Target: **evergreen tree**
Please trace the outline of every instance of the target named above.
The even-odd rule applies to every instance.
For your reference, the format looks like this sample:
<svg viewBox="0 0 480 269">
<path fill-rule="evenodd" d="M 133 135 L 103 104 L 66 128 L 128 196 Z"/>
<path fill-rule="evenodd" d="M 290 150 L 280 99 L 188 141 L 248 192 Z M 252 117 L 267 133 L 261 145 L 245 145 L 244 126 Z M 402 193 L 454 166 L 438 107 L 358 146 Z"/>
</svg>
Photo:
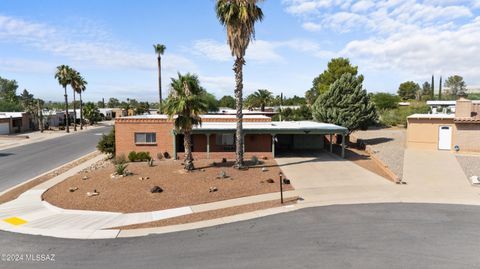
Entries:
<svg viewBox="0 0 480 269">
<path fill-rule="evenodd" d="M 440 76 L 439 89 L 439 93 L 438 97 L 439 95 L 439 100 L 443 99 L 442 98 L 442 76 Z"/>
<path fill-rule="evenodd" d="M 434 100 L 434 90 L 435 92 L 434 83 L 434 75 L 432 75 L 431 90 L 431 99 Z"/>
<path fill-rule="evenodd" d="M 363 79 L 349 73 L 346 73 L 338 80 L 333 83 L 328 90 L 318 98 L 313 107 L 313 118 L 317 121 L 331 123 L 346 127 L 349 131 L 349 133 L 359 129 L 366 129 L 370 123 L 371 124 L 377 120 L 378 116 L 374 105 L 367 94 L 366 90 L 363 89 L 362 82 Z"/>
</svg>

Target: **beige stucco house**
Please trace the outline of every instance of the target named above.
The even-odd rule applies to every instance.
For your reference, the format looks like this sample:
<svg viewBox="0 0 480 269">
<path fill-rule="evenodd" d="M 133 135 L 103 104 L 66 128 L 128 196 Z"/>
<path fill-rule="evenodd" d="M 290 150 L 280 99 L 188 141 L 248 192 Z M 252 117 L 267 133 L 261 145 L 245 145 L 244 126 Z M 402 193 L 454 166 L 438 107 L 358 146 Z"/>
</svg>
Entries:
<svg viewBox="0 0 480 269">
<path fill-rule="evenodd" d="M 464 152 L 480 152 L 480 102 L 476 101 L 472 101 L 461 97 L 456 103 L 456 109 L 455 114 L 416 114 L 412 115 L 407 118 L 407 148 L 413 148 L 439 150 L 452 150 Z"/>
</svg>

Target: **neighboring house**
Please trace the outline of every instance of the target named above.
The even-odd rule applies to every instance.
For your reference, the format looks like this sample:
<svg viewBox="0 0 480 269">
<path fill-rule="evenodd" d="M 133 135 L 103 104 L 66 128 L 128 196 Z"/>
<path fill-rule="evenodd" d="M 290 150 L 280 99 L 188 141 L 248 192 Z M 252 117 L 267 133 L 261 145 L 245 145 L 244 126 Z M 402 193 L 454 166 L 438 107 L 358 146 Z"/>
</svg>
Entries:
<svg viewBox="0 0 480 269">
<path fill-rule="evenodd" d="M 259 115 L 245 115 L 243 125 L 245 136 L 245 157 L 248 158 L 254 155 L 259 156 L 274 157 L 276 153 L 291 153 L 297 150 L 318 150 L 324 148 L 327 140 L 325 136 L 339 135 L 344 136 L 347 132 L 346 128 L 332 124 L 321 123 L 310 121 L 286 121 L 280 122 L 272 121 L 270 117 Z M 183 134 L 175 132 L 173 121 L 168 119 L 166 115 L 141 115 L 137 116 L 117 118 L 115 119 L 116 150 L 117 154 L 127 154 L 132 151 L 148 151 L 153 156 L 166 152 L 175 158 L 184 151 Z M 233 158 L 235 154 L 235 137 L 236 119 L 234 115 L 202 115 L 202 125 L 194 128 L 192 134 L 193 154 L 195 158 Z"/>
<path fill-rule="evenodd" d="M 427 101 L 426 104 L 430 107 L 432 115 L 433 114 L 454 114 L 455 112 L 456 101 L 444 100 L 435 100 L 431 101 Z"/>
<path fill-rule="evenodd" d="M 451 150 L 466 152 L 480 152 L 480 103 L 463 98 L 459 98 L 456 102 L 456 106 L 455 114 L 416 114 L 412 115 L 407 118 L 408 125 L 407 132 L 407 147 L 411 148 Z"/>
<path fill-rule="evenodd" d="M 0 112 L 0 135 L 6 135 L 15 133 L 19 133 L 26 132 L 34 130 L 34 125 L 28 112 Z"/>
<path fill-rule="evenodd" d="M 272 117 L 277 114 L 278 114 L 278 112 L 274 112 L 273 109 L 266 109 L 263 112 L 259 110 L 242 110 L 242 114 L 245 115 L 261 115 L 265 116 Z M 221 107 L 220 106 L 219 111 L 213 112 L 209 112 L 208 115 L 236 115 L 237 112 L 236 109 L 229 108 L 225 107 Z"/>
<path fill-rule="evenodd" d="M 55 127 L 64 126 L 65 124 L 65 113 L 63 109 L 63 111 L 53 110 L 44 110 L 42 113 L 44 118 L 46 119 L 45 121 L 49 128 L 50 127 Z M 73 119 L 74 113 L 73 109 L 69 109 L 69 113 L 70 123 L 73 123 Z M 79 112 L 79 110 L 77 110 L 77 118 L 80 119 Z"/>
<path fill-rule="evenodd" d="M 99 108 L 99 113 L 101 114 L 102 118 L 106 120 L 110 120 L 114 118 L 113 115 L 113 110 L 109 108 Z"/>
<path fill-rule="evenodd" d="M 112 112 L 112 117 L 113 119 L 119 117 L 123 117 L 127 116 L 127 111 L 125 109 L 119 108 L 107 108 L 110 109 Z"/>
</svg>

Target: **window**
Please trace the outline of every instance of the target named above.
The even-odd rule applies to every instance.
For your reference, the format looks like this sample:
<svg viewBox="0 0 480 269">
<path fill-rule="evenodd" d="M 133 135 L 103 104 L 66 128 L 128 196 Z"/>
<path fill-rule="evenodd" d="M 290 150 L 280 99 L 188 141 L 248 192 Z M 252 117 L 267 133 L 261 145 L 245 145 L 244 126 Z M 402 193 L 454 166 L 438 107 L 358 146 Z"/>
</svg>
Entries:
<svg viewBox="0 0 480 269">
<path fill-rule="evenodd" d="M 234 134 L 217 134 L 216 137 L 216 144 L 219 145 L 233 145 L 234 143 Z"/>
<path fill-rule="evenodd" d="M 156 142 L 156 133 L 135 133 L 135 143 L 138 144 L 155 144 Z"/>
</svg>

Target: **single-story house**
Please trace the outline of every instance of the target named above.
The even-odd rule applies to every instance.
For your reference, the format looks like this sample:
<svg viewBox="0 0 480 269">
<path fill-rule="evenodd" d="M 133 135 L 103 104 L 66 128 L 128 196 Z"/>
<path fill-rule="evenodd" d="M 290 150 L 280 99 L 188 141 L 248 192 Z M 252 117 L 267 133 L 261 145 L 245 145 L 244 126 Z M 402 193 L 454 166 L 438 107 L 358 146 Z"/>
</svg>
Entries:
<svg viewBox="0 0 480 269">
<path fill-rule="evenodd" d="M 332 139 L 333 135 L 345 136 L 348 132 L 346 128 L 332 124 L 322 123 L 311 121 L 272 121 L 270 117 L 261 115 L 245 115 L 243 121 L 245 158 L 255 156 L 275 157 L 276 154 L 284 152 L 293 152 L 297 150 L 317 150 L 325 148 Z M 175 158 L 180 154 L 184 152 L 183 135 L 175 130 L 173 121 L 165 115 L 140 115 L 120 118 L 115 118 L 116 154 L 127 154 L 132 151 L 148 151 L 154 157 L 159 153 L 167 153 Z M 195 158 L 233 158 L 235 154 L 235 141 L 236 119 L 234 115 L 202 115 L 202 125 L 194 128 L 192 132 L 192 151 Z M 342 143 L 342 156 L 346 144 Z M 330 143 L 330 150 L 333 148 Z"/>
<path fill-rule="evenodd" d="M 0 112 L 0 135 L 6 135 L 16 133 L 28 132 L 34 129 L 34 124 L 31 120 L 30 116 L 28 112 Z"/>
<path fill-rule="evenodd" d="M 108 108 L 99 108 L 99 112 L 102 116 L 103 119 L 108 120 L 114 119 L 113 118 L 113 113 L 112 109 Z"/>
<path fill-rule="evenodd" d="M 456 103 L 455 114 L 415 114 L 407 117 L 407 148 L 431 149 L 446 150 L 452 150 L 464 152 L 480 152 L 480 103 L 469 100 L 461 97 Z"/>
<path fill-rule="evenodd" d="M 456 101 L 452 100 L 430 100 L 432 101 L 427 101 L 426 104 L 430 107 L 432 115 L 433 114 L 454 114 L 455 112 Z"/>
<path fill-rule="evenodd" d="M 246 109 L 242 110 L 242 114 L 245 115 L 260 115 L 272 117 L 277 114 L 279 113 L 272 110 L 274 109 L 269 108 L 267 109 L 266 107 L 265 111 L 255 110 L 250 110 Z M 214 112 L 210 112 L 207 114 L 212 115 L 236 115 L 238 110 L 234 109 L 225 107 L 220 107 L 218 111 Z"/>
</svg>

